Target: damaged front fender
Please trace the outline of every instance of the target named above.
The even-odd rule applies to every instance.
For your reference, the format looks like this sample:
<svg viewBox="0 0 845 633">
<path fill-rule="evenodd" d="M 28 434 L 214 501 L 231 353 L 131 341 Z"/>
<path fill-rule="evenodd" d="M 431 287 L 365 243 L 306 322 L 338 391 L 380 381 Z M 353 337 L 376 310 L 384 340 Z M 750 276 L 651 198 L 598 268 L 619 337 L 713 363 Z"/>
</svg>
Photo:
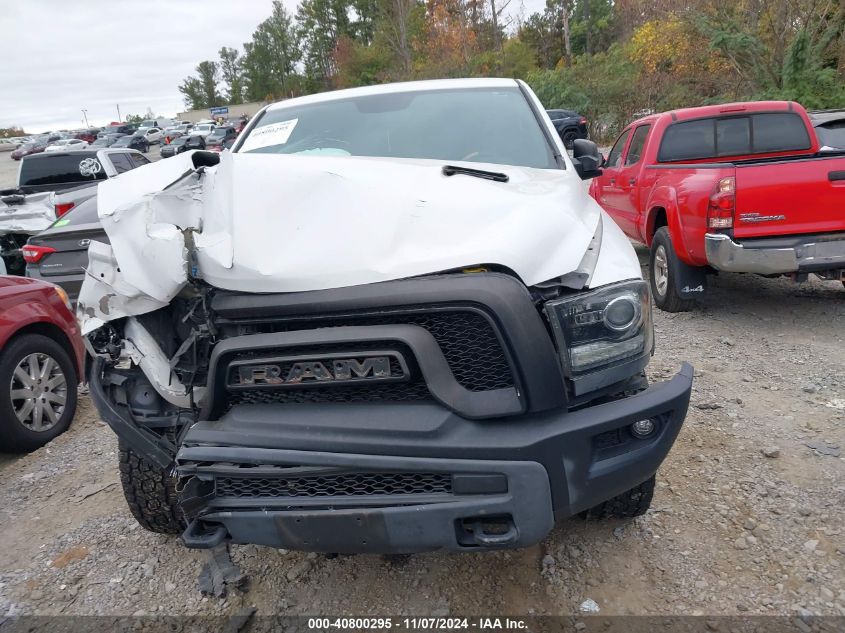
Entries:
<svg viewBox="0 0 845 633">
<path fill-rule="evenodd" d="M 100 218 L 111 245 L 94 242 L 89 245 L 89 264 L 79 297 L 77 310 L 84 335 L 115 319 L 147 313 L 167 305 L 187 285 L 195 231 L 199 235 L 203 228 L 202 212 L 204 198 L 209 192 L 202 185 L 206 167 L 213 163 L 199 151 L 180 155 L 124 174 L 119 178 L 100 183 L 98 191 L 98 206 Z M 231 252 L 219 239 L 215 241 L 215 253 L 221 257 L 221 263 L 231 262 Z"/>
</svg>

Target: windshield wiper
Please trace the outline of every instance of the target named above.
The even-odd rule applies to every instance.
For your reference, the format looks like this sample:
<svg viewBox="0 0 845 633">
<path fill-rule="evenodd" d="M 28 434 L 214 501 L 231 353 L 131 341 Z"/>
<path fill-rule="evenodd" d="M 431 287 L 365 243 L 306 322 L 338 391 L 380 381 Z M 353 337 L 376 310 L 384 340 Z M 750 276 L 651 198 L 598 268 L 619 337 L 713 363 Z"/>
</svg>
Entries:
<svg viewBox="0 0 845 633">
<path fill-rule="evenodd" d="M 451 176 L 461 174 L 494 181 L 499 182 L 509 182 L 509 176 L 505 173 L 476 169 L 453 165 L 444 165 L 442 169 L 443 176 Z"/>
</svg>

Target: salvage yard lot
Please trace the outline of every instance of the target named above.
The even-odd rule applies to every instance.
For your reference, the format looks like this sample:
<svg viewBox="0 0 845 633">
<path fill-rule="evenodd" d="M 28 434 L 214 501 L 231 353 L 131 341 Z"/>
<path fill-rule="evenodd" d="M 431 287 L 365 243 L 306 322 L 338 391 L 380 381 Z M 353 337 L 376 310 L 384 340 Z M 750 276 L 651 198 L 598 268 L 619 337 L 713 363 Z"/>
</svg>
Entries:
<svg viewBox="0 0 845 633">
<path fill-rule="evenodd" d="M 678 441 L 658 475 L 658 490 L 650 513 L 630 523 L 571 520 L 559 525 L 545 542 L 521 551 L 465 555 L 437 553 L 398 558 L 359 555 L 334 558 L 248 546 L 233 546 L 233 557 L 250 580 L 245 592 L 233 592 L 224 600 L 202 597 L 196 586 L 204 554 L 183 548 L 179 539 L 146 533 L 130 516 L 118 484 L 116 440 L 85 397 L 69 432 L 28 457 L 0 456 L 0 531 L 4 536 L 0 581 L 0 613 L 49 614 L 233 614 L 250 605 L 260 614 L 569 614 L 588 598 L 597 601 L 602 614 L 781 614 L 807 611 L 819 614 L 845 614 L 845 469 L 841 448 L 845 442 L 845 292 L 840 283 L 813 280 L 800 286 L 784 280 L 727 274 L 713 279 L 707 304 L 689 313 L 671 314 L 655 311 L 657 351 L 648 371 L 653 381 L 669 378 L 684 360 L 696 366 L 696 376 L 690 412 Z"/>
</svg>

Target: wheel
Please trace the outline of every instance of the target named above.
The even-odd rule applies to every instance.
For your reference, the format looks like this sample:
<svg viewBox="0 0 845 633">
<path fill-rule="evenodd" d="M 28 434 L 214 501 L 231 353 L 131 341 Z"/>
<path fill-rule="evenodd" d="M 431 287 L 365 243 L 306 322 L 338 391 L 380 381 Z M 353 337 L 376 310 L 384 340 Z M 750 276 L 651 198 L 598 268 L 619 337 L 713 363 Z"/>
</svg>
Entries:
<svg viewBox="0 0 845 633">
<path fill-rule="evenodd" d="M 125 498 L 132 514 L 140 525 L 151 532 L 166 534 L 180 534 L 185 530 L 186 524 L 175 490 L 176 480 L 165 470 L 139 456 L 120 441 L 118 453 L 120 478 Z"/>
<path fill-rule="evenodd" d="M 38 334 L 24 334 L 14 339 L 7 346 L 0 358 L 0 450 L 15 452 L 29 452 L 37 449 L 67 430 L 74 416 L 77 402 L 77 390 L 78 380 L 74 363 L 65 349 L 53 339 Z"/>
<path fill-rule="evenodd" d="M 668 312 L 680 312 L 687 311 L 694 305 L 694 301 L 680 298 L 677 284 L 679 261 L 672 246 L 668 228 L 664 226 L 658 229 L 653 239 L 651 248 L 649 272 L 650 283 L 653 297 L 658 308 Z"/>
<path fill-rule="evenodd" d="M 573 149 L 574 141 L 579 138 L 577 132 L 573 130 L 566 130 L 562 136 L 562 140 L 566 149 Z"/>
<path fill-rule="evenodd" d="M 592 519 L 625 518 L 633 518 L 645 514 L 652 502 L 656 479 L 654 475 L 649 479 L 625 492 L 602 503 L 587 511 L 587 517 Z"/>
</svg>

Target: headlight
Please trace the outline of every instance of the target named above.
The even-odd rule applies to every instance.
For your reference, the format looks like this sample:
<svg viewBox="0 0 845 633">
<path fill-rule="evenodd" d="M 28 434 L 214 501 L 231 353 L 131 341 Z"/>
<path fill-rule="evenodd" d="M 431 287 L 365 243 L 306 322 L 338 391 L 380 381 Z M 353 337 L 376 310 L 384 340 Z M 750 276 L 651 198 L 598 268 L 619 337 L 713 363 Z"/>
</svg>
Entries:
<svg viewBox="0 0 845 633">
<path fill-rule="evenodd" d="M 53 286 L 56 293 L 67 307 L 72 314 L 74 311 L 72 305 L 66 292 L 62 288 L 58 286 Z"/>
<path fill-rule="evenodd" d="M 618 382 L 639 372 L 646 364 L 653 350 L 653 331 L 649 290 L 645 281 L 635 280 L 608 285 L 592 291 L 579 293 L 547 302 L 544 308 L 557 342 L 565 375 L 574 381 L 576 395 Z"/>
</svg>

